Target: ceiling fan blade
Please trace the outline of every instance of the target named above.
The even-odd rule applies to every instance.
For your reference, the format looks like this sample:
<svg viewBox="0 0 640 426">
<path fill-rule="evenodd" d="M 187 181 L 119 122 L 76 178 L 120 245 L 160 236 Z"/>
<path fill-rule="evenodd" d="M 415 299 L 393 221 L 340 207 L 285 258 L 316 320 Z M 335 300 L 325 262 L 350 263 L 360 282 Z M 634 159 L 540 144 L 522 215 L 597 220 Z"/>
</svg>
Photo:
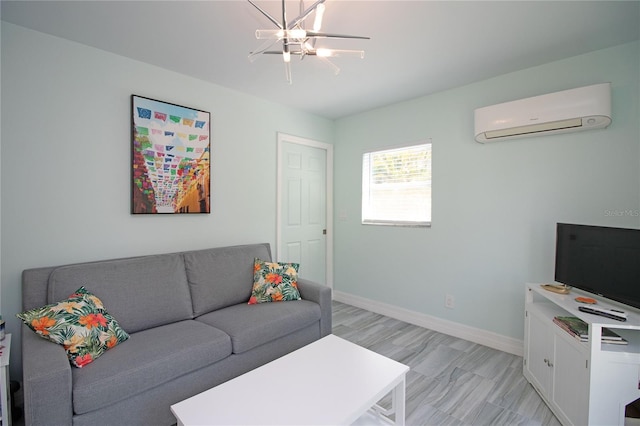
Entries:
<svg viewBox="0 0 640 426">
<path fill-rule="evenodd" d="M 338 75 L 340 72 L 340 68 L 328 59 L 325 57 L 318 57 L 318 59 L 319 59 L 327 64 L 331 67 L 332 67 L 335 75 Z"/>
<path fill-rule="evenodd" d="M 280 39 L 273 40 L 269 39 L 264 42 L 258 49 L 249 53 L 248 58 L 250 62 L 254 62 L 260 54 L 266 53 L 267 50 L 280 41 Z M 281 51 L 280 51 L 276 53 L 281 53 Z"/>
<path fill-rule="evenodd" d="M 246 0 L 252 5 L 259 11 L 268 19 L 278 27 L 278 28 L 283 29 L 283 28 L 282 24 L 278 22 L 278 21 L 265 11 L 257 5 L 251 0 Z"/>
<path fill-rule="evenodd" d="M 327 33 L 312 31 L 306 31 L 306 36 L 310 38 L 332 38 L 355 39 L 365 39 L 369 41 L 370 37 L 364 36 L 358 36 L 341 34 Z"/>
<path fill-rule="evenodd" d="M 296 55 L 303 56 L 308 54 L 313 55 L 314 55 L 314 53 L 306 52 L 298 50 L 290 50 L 289 53 L 291 55 Z M 263 54 L 276 55 L 281 55 L 284 53 L 281 51 L 276 51 L 273 50 L 269 51 L 265 51 L 261 53 Z"/>
</svg>

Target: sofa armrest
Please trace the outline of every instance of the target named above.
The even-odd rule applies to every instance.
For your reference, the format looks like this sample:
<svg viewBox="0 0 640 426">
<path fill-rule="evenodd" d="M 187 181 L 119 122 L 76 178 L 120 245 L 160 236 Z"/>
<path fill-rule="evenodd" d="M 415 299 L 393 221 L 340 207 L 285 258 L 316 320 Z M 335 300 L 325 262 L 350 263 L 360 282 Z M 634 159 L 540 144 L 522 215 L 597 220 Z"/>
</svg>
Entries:
<svg viewBox="0 0 640 426">
<path fill-rule="evenodd" d="M 22 324 L 22 353 L 25 425 L 69 425 L 73 423 L 72 392 L 72 377 L 71 366 L 63 347 L 48 341 L 39 336 L 26 326 Z"/>
<path fill-rule="evenodd" d="M 321 311 L 320 330 L 321 338 L 332 333 L 332 293 L 331 288 L 306 279 L 298 278 L 298 288 L 302 299 L 313 301 L 319 304 Z"/>
</svg>

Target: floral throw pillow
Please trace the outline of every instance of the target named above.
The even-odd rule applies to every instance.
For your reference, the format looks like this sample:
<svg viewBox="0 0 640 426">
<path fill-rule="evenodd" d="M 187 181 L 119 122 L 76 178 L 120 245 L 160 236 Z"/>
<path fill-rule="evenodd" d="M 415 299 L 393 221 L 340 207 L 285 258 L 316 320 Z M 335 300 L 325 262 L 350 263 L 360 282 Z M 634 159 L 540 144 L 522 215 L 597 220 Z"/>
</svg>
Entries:
<svg viewBox="0 0 640 426">
<path fill-rule="evenodd" d="M 67 299 L 59 302 L 17 314 L 16 316 L 41 337 L 63 346 L 66 350 L 68 359 L 73 366 L 81 368 L 95 360 L 107 350 L 128 339 L 129 335 L 122 329 L 118 323 L 105 309 L 100 299 L 82 287 Z"/>
<path fill-rule="evenodd" d="M 267 302 L 301 300 L 297 285 L 299 264 L 295 263 L 269 262 L 256 258 L 254 262 L 254 282 L 252 292 L 248 304 L 255 304 Z"/>
</svg>

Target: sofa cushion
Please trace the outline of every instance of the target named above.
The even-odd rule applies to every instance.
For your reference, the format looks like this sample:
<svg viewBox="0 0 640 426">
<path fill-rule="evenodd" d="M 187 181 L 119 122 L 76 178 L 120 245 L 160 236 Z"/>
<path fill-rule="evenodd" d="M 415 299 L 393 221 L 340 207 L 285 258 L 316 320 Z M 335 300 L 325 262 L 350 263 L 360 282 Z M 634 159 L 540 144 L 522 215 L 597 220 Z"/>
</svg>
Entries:
<svg viewBox="0 0 640 426">
<path fill-rule="evenodd" d="M 61 300 L 81 286 L 85 286 L 91 292 L 98 294 L 113 316 L 117 318 L 123 329 L 130 333 L 182 320 L 193 319 L 190 293 L 187 283 L 182 256 L 178 254 L 168 254 L 72 265 L 60 267 L 54 270 L 49 277 L 48 294 L 49 303 Z"/>
<path fill-rule="evenodd" d="M 320 320 L 320 308 L 318 304 L 303 299 L 295 302 L 285 303 L 265 303 L 254 305 L 243 303 L 215 311 L 196 318 L 197 320 L 213 326 L 227 333 L 231 338 L 234 353 L 239 354 L 308 326 Z"/>
<path fill-rule="evenodd" d="M 254 267 L 253 288 L 249 299 L 248 304 L 255 304 L 267 302 L 284 301 L 300 300 L 300 295 L 297 286 L 299 264 L 295 263 L 287 263 L 266 261 L 256 258 L 254 262 Z"/>
<path fill-rule="evenodd" d="M 118 323 L 105 309 L 100 299 L 82 287 L 66 299 L 54 304 L 47 305 L 17 314 L 20 319 L 39 336 L 63 346 L 72 365 L 80 368 L 92 362 L 103 354 L 107 350 L 128 339 L 129 335 L 122 329 Z"/>
<path fill-rule="evenodd" d="M 253 266 L 255 257 L 270 260 L 271 256 L 269 243 L 217 248 L 188 252 L 184 253 L 184 260 L 189 286 L 191 290 L 194 316 L 198 316 L 218 309 L 241 303 L 246 303 L 250 296 L 253 280 Z"/>
<path fill-rule="evenodd" d="M 197 321 L 186 320 L 154 328 L 131 334 L 126 345 L 121 345 L 104 354 L 99 362 L 82 369 L 73 369 L 73 406 L 75 414 L 86 413 L 128 398 L 225 358 L 231 354 L 231 344 L 229 336 L 215 328 Z"/>
</svg>

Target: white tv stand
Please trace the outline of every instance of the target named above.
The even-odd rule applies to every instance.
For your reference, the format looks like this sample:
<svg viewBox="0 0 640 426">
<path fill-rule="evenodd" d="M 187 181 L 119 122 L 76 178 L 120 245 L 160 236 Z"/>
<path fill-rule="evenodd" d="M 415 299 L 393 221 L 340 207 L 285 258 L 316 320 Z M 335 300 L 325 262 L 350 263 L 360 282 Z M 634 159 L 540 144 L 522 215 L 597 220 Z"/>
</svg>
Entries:
<svg viewBox="0 0 640 426">
<path fill-rule="evenodd" d="M 580 304 L 573 299 L 579 296 L 593 297 L 593 295 L 574 289 L 567 295 L 554 293 L 543 289 L 539 284 L 526 284 L 523 373 L 563 425 L 624 425 L 626 405 L 640 398 L 640 310 L 598 297 L 598 306 L 624 310 L 628 315 L 628 321 L 624 322 L 578 311 Z M 552 322 L 555 316 L 576 316 L 589 324 L 589 342 L 582 343 Z M 601 343 L 602 326 L 611 329 L 628 341 L 628 346 Z"/>
</svg>

